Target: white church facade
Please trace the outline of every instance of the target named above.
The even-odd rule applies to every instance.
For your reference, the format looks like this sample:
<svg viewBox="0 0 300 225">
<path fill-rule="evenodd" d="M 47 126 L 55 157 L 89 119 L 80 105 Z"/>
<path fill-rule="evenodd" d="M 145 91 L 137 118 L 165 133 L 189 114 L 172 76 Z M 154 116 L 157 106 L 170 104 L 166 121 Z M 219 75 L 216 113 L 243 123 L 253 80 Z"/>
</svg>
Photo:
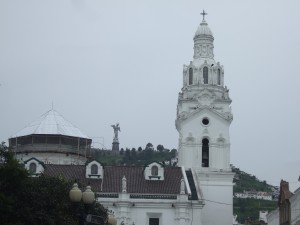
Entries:
<svg viewBox="0 0 300 225">
<path fill-rule="evenodd" d="M 230 107 L 231 101 L 227 88 L 224 84 L 224 68 L 220 63 L 214 60 L 213 47 L 214 37 L 204 17 L 194 36 L 194 53 L 193 60 L 183 68 L 183 86 L 178 98 L 176 125 L 179 134 L 178 167 L 166 167 L 156 161 L 144 166 L 104 166 L 99 162 L 90 158 L 91 140 L 77 128 L 67 121 L 55 111 L 51 110 L 42 116 L 40 120 L 34 122 L 9 139 L 10 146 L 14 149 L 17 157 L 34 176 L 38 176 L 42 173 L 51 176 L 62 176 L 71 180 L 77 179 L 82 188 L 90 184 L 97 194 L 97 200 L 114 213 L 120 225 L 231 225 L 233 220 L 233 174 L 230 167 L 230 143 L 229 128 L 233 118 Z"/>
</svg>

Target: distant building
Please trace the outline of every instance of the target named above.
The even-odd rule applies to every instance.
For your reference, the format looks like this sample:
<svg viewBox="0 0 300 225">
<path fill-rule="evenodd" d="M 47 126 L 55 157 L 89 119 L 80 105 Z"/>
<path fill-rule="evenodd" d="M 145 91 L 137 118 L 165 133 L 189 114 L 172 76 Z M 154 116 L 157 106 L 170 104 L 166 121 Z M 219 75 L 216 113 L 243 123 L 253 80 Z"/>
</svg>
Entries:
<svg viewBox="0 0 300 225">
<path fill-rule="evenodd" d="M 267 223 L 267 217 L 268 211 L 259 211 L 259 221 L 265 221 L 263 222 Z"/>
<path fill-rule="evenodd" d="M 289 189 L 289 183 L 285 181 L 282 180 L 280 184 L 280 191 L 278 203 L 278 208 L 275 210 L 267 214 L 267 217 L 268 225 L 300 225 L 300 188 L 299 188 L 294 192 L 296 193 L 291 193 Z"/>
<path fill-rule="evenodd" d="M 265 200 L 272 200 L 272 193 L 266 192 L 249 191 L 244 191 L 241 193 L 236 193 L 235 192 L 234 197 L 238 198 L 242 198 L 244 199 L 249 198 Z"/>
</svg>

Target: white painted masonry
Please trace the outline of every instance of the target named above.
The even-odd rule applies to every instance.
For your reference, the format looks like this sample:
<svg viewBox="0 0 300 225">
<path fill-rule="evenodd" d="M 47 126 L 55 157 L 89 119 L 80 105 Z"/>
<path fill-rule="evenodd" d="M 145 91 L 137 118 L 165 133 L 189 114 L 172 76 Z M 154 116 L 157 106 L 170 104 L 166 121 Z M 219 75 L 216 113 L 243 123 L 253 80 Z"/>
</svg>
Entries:
<svg viewBox="0 0 300 225">
<path fill-rule="evenodd" d="M 202 224 L 209 225 L 227 225 L 232 224 L 233 209 L 232 205 L 233 187 L 233 174 L 230 167 L 230 143 L 229 128 L 233 118 L 230 107 L 231 101 L 229 97 L 229 91 L 224 84 L 224 69 L 222 65 L 214 60 L 213 46 L 214 37 L 206 21 L 204 19 L 199 26 L 194 37 L 194 55 L 193 60 L 188 65 L 184 65 L 183 72 L 183 86 L 178 98 L 176 126 L 179 133 L 179 165 L 193 171 L 195 181 L 198 189 L 202 193 L 205 204 L 202 213 Z"/>
</svg>

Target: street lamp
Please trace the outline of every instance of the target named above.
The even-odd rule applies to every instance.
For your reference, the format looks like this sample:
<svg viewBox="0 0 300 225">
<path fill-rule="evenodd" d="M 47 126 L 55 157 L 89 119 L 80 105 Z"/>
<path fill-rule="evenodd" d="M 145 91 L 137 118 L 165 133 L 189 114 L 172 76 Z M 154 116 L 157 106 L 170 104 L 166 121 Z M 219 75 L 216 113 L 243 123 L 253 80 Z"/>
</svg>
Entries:
<svg viewBox="0 0 300 225">
<path fill-rule="evenodd" d="M 95 193 L 93 192 L 92 191 L 90 186 L 87 186 L 85 191 L 82 194 L 82 191 L 78 188 L 78 184 L 76 183 L 74 183 L 72 188 L 69 193 L 69 197 L 72 203 L 73 201 L 75 209 L 79 220 L 79 224 L 82 225 L 84 225 L 86 221 L 87 208 L 93 204 L 95 200 Z M 84 209 L 80 209 L 80 205 L 81 199 L 84 204 Z"/>
<path fill-rule="evenodd" d="M 82 200 L 84 204 L 89 205 L 93 204 L 93 203 L 95 200 L 95 193 L 91 190 L 91 186 L 87 186 L 85 191 L 82 194 L 82 191 L 78 188 L 78 184 L 76 183 L 74 183 L 72 188 L 69 193 L 69 195 L 71 202 L 78 203 Z"/>
<path fill-rule="evenodd" d="M 88 224 L 116 225 L 117 221 L 113 214 L 109 213 L 108 214 L 106 222 L 105 221 L 103 217 L 95 215 L 87 214 L 87 208 L 92 206 L 95 202 L 95 193 L 92 191 L 90 186 L 87 186 L 85 191 L 83 192 L 78 188 L 78 184 L 74 183 L 72 188 L 69 193 L 69 196 L 70 200 L 78 206 L 76 211 L 78 212 L 78 216 L 80 225 L 83 225 L 87 223 Z M 79 211 L 79 204 L 81 201 L 81 199 L 84 204 L 84 211 Z"/>
<path fill-rule="evenodd" d="M 115 214 L 108 214 L 108 218 L 107 223 L 109 225 L 116 225 L 117 223 L 117 221 L 114 215 Z"/>
</svg>

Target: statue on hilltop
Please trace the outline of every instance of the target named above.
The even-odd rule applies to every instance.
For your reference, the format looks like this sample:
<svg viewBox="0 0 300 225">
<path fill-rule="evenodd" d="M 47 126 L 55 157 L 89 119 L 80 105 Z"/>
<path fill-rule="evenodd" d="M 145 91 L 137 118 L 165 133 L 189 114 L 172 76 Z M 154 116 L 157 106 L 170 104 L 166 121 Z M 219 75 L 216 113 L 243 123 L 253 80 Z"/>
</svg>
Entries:
<svg viewBox="0 0 300 225">
<path fill-rule="evenodd" d="M 116 125 L 111 125 L 111 127 L 113 127 L 114 132 L 114 136 L 113 140 L 114 142 L 118 142 L 118 132 L 121 131 L 120 128 L 119 123 L 116 123 Z"/>
</svg>

